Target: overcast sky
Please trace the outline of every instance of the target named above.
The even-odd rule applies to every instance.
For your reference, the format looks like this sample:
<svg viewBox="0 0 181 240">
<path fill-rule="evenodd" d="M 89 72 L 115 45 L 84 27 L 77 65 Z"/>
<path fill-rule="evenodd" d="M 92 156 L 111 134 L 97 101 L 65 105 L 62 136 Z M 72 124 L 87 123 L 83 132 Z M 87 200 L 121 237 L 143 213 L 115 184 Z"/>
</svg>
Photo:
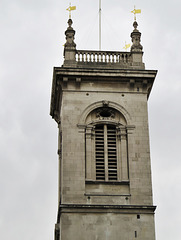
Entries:
<svg viewBox="0 0 181 240">
<path fill-rule="evenodd" d="M 65 41 L 64 31 L 67 27 L 68 13 L 66 9 L 69 5 L 69 0 L 1 0 L 0 5 L 1 12 L 0 19 L 0 104 L 0 195 L 0 238 L 8 240 L 53 240 L 54 225 L 56 221 L 57 207 L 57 190 L 58 166 L 57 145 L 57 128 L 56 124 L 49 115 L 53 66 L 61 66 L 63 61 L 63 45 Z M 117 0 L 102 0 L 102 49 L 122 51 L 125 41 L 129 43 L 132 30 L 133 16 L 130 12 L 135 6 L 143 11 L 137 16 L 138 28 L 142 34 L 142 43 L 144 50 L 144 61 L 147 69 L 154 69 L 159 71 L 149 99 L 149 121 L 152 165 L 154 203 L 157 207 L 156 214 L 156 234 L 158 240 L 181 240 L 180 226 L 181 220 L 181 135 L 180 125 L 181 121 L 181 79 L 180 75 L 181 67 L 181 22 L 180 18 L 181 0 L 168 1 L 160 0 L 131 0 L 127 1 Z M 72 12 L 73 26 L 76 31 L 75 41 L 78 49 L 98 49 L 98 0 L 72 0 L 72 5 L 77 5 L 77 10 Z"/>
</svg>

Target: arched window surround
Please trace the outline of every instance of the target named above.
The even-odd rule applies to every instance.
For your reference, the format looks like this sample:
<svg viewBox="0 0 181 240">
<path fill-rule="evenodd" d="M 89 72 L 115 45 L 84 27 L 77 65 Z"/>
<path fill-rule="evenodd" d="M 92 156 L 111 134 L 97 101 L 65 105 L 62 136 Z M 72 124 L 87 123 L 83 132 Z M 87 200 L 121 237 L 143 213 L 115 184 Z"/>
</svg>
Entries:
<svg viewBox="0 0 181 240">
<path fill-rule="evenodd" d="M 132 126 L 132 121 L 131 116 L 127 110 L 124 107 L 117 103 L 111 101 L 103 100 L 101 101 L 95 102 L 91 104 L 83 111 L 81 115 L 78 123 L 77 126 L 81 128 L 85 127 L 87 125 L 86 120 L 87 116 L 94 110 L 104 106 L 112 108 L 120 112 L 124 117 L 126 121 L 128 126 Z"/>
<path fill-rule="evenodd" d="M 116 103 L 108 101 L 102 100 L 104 101 L 97 102 L 90 105 L 84 110 L 80 118 L 79 124 L 77 125 L 79 129 L 84 129 L 85 139 L 85 178 L 86 182 L 100 182 L 109 183 L 113 182 L 122 183 L 129 183 L 129 167 L 128 144 L 128 133 L 134 129 L 134 127 L 131 123 L 131 118 L 129 113 L 120 105 Z M 96 175 L 96 155 L 95 130 L 97 125 L 115 126 L 116 132 L 116 149 L 117 159 L 116 157 L 117 165 L 117 177 L 112 179 L 108 177 L 109 172 L 105 169 L 106 175 L 105 179 L 99 179 Z M 115 116 L 103 117 L 102 116 L 96 117 L 90 118 L 89 116 L 94 113 L 101 108 L 107 108 L 113 110 L 116 114 Z M 109 159 L 105 157 L 107 162 Z"/>
</svg>

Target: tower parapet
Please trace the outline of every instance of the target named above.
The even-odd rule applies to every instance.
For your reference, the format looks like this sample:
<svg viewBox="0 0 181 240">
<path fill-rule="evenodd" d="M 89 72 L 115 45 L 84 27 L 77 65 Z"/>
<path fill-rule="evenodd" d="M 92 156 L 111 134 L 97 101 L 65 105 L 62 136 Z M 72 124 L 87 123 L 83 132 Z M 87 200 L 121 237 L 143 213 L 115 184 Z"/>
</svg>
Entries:
<svg viewBox="0 0 181 240">
<path fill-rule="evenodd" d="M 120 51 L 106 51 L 84 50 L 77 50 L 76 45 L 74 41 L 75 31 L 72 27 L 72 22 L 71 18 L 68 21 L 69 26 L 65 32 L 66 38 L 66 42 L 64 46 L 64 62 L 63 67 L 76 67 L 80 68 L 85 67 L 92 68 L 92 67 L 97 68 L 103 67 L 105 68 L 126 69 L 130 68 L 145 69 L 145 66 L 142 60 L 143 53 L 142 50 L 143 48 L 141 44 L 140 45 L 141 34 L 137 28 L 138 25 L 136 21 L 133 23 L 134 29 L 131 35 L 132 40 L 133 44 L 132 44 L 130 52 Z"/>
</svg>

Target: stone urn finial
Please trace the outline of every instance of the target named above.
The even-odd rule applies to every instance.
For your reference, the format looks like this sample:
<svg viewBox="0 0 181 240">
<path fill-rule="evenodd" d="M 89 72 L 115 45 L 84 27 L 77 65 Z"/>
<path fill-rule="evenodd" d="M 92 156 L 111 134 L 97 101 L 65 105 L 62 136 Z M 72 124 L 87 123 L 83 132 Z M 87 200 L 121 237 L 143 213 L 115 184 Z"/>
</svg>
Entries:
<svg viewBox="0 0 181 240">
<path fill-rule="evenodd" d="M 134 30 L 132 31 L 138 31 L 137 28 L 138 24 L 135 20 L 133 24 Z"/>
<path fill-rule="evenodd" d="M 70 27 L 71 27 L 73 23 L 72 19 L 69 19 L 67 23 L 68 23 L 70 29 Z"/>
<path fill-rule="evenodd" d="M 72 19 L 69 18 L 68 23 L 67 21 L 68 25 L 66 32 L 65 30 L 66 39 L 66 43 L 64 45 L 64 66 L 74 66 L 76 63 L 76 57 L 75 59 L 76 53 L 76 45 L 74 41 L 75 31 L 72 27 L 73 22 Z"/>
<path fill-rule="evenodd" d="M 141 42 L 141 34 L 137 28 L 138 26 L 138 24 L 135 20 L 133 24 L 134 29 L 132 33 L 131 34 L 132 43 L 133 43 L 131 47 L 131 51 L 138 51 L 136 52 L 142 51 L 143 48 L 140 42 Z"/>
<path fill-rule="evenodd" d="M 66 40 L 65 46 L 64 44 L 65 49 L 68 48 L 72 48 L 70 49 L 75 48 L 76 48 L 76 45 L 74 41 L 75 31 L 72 27 L 73 22 L 72 19 L 69 19 L 67 23 L 68 23 L 68 27 L 66 31 L 65 30 Z"/>
</svg>

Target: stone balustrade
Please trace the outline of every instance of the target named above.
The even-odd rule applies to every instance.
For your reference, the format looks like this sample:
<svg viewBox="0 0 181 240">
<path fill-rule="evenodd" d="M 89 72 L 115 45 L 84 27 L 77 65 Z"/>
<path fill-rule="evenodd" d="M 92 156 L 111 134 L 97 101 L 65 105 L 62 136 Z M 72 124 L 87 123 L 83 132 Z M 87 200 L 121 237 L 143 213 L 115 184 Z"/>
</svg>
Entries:
<svg viewBox="0 0 181 240">
<path fill-rule="evenodd" d="M 111 63 L 113 64 L 118 63 L 129 64 L 131 59 L 131 53 L 129 52 L 122 52 L 104 51 L 96 51 L 80 50 L 76 50 L 76 62 L 85 63 Z"/>
</svg>

